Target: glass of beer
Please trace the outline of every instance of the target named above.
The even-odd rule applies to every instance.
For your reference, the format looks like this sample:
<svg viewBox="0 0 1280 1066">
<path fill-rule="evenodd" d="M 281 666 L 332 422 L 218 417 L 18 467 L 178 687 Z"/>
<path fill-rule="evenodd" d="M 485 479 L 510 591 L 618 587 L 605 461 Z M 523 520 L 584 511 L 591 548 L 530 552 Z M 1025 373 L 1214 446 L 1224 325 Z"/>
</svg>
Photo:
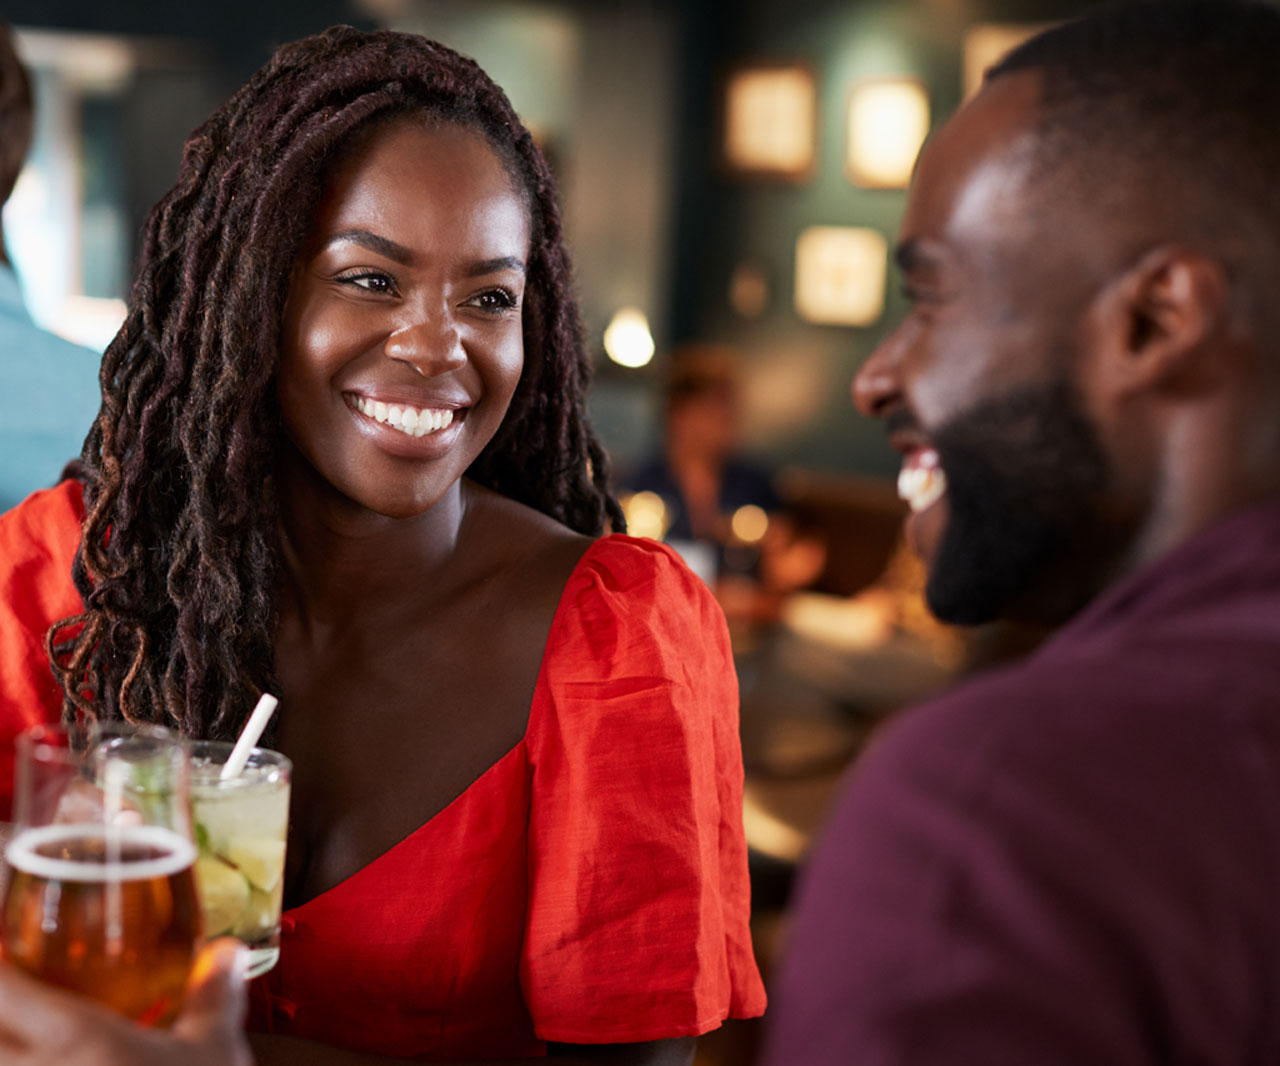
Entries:
<svg viewBox="0 0 1280 1066">
<path fill-rule="evenodd" d="M 230 743 L 210 741 L 190 744 L 192 809 L 198 854 L 195 869 L 203 910 L 205 928 L 209 936 L 229 935 L 238 938 L 250 948 L 248 976 L 253 978 L 271 969 L 278 960 L 291 775 L 291 760 L 276 751 L 254 747 L 241 773 L 225 778 L 221 772 L 234 747 Z"/>
<path fill-rule="evenodd" d="M 14 833 L 4 852 L 9 878 L 0 915 L 0 936 L 6 960 L 44 981 L 88 996 L 146 1025 L 168 1025 L 177 1014 L 203 929 L 193 871 L 196 854 L 190 827 L 188 758 L 184 741 L 162 728 L 109 725 L 83 730 L 38 726 L 18 738 Z"/>
</svg>

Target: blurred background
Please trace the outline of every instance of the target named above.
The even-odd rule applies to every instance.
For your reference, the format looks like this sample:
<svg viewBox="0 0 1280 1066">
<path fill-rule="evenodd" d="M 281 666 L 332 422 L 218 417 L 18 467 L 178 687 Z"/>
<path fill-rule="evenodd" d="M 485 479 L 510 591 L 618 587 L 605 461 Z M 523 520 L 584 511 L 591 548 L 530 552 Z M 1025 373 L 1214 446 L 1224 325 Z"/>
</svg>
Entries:
<svg viewBox="0 0 1280 1066">
<path fill-rule="evenodd" d="M 50 327 L 101 347 L 113 333 L 144 214 L 172 182 L 184 137 L 282 42 L 339 23 L 422 32 L 475 57 L 504 88 L 548 151 L 559 175 L 590 339 L 600 358 L 595 414 L 620 466 L 628 466 L 655 443 L 663 355 L 681 341 L 717 341 L 740 350 L 744 374 L 743 446 L 785 464 L 830 474 L 890 475 L 897 467 L 877 427 L 849 416 L 848 385 L 852 372 L 902 309 L 893 278 L 845 281 L 877 288 L 843 325 L 839 279 L 797 309 L 797 241 L 813 227 L 865 227 L 891 242 L 905 193 L 850 171 L 851 94 L 875 80 L 908 79 L 924 94 L 926 128 L 944 120 L 963 96 L 966 56 L 988 35 L 1069 14 L 1078 4 L 1025 0 L 545 0 L 223 0 L 215 5 L 152 0 L 6 0 L 0 11 L 18 31 L 19 48 L 35 73 L 39 129 L 27 173 L 5 211 L 6 232 L 33 313 Z M 620 309 L 643 313 L 658 354 L 649 365 L 626 372 L 604 357 L 604 331 Z M 812 249 L 820 270 L 858 274 L 865 267 L 836 243 Z M 743 90 L 735 151 L 727 151 L 727 102 L 734 84 Z M 889 126 L 909 103 L 885 97 Z"/>
<path fill-rule="evenodd" d="M 556 169 L 596 376 L 591 405 L 634 531 L 671 540 L 717 591 L 729 617 L 741 681 L 747 827 L 752 853 L 758 951 L 766 971 L 785 940 L 786 905 L 794 876 L 835 787 L 867 737 L 889 714 L 956 678 L 1032 647 L 1038 635 L 998 630 L 963 636 L 932 623 L 920 599 L 921 574 L 898 540 L 902 511 L 892 484 L 898 464 L 879 427 L 851 412 L 848 384 L 856 369 L 905 309 L 889 259 L 912 162 L 923 138 L 955 109 L 989 63 L 1026 34 L 1082 6 L 1045 0 L 379 0 L 222 0 L 217 5 L 154 0 L 5 0 L 2 12 L 33 75 L 37 112 L 35 147 L 4 213 L 4 234 L 30 310 L 41 325 L 101 351 L 118 327 L 143 218 L 174 180 L 183 139 L 281 43 L 338 23 L 421 32 L 472 56 L 504 87 Z M 757 1032 L 738 1024 L 704 1042 L 704 1062 L 750 1063 Z"/>
</svg>

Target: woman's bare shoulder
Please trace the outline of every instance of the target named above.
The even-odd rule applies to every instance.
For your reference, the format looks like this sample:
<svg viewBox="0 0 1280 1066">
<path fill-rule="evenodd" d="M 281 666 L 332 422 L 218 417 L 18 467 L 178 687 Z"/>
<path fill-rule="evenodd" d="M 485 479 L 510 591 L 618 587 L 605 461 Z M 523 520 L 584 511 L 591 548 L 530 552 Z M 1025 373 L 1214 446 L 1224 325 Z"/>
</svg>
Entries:
<svg viewBox="0 0 1280 1066">
<path fill-rule="evenodd" d="M 483 539 L 496 556 L 509 563 L 523 566 L 534 565 L 555 571 L 561 569 L 567 560 L 566 576 L 595 539 L 571 529 L 555 519 L 529 506 L 479 486 L 467 485 L 468 531 Z"/>
</svg>

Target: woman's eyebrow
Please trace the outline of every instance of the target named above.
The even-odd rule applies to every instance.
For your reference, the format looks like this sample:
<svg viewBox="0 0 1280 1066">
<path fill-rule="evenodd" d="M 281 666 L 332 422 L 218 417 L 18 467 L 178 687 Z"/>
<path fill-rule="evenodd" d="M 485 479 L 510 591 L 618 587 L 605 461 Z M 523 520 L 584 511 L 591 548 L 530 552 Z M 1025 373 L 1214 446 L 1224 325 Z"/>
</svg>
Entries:
<svg viewBox="0 0 1280 1066">
<path fill-rule="evenodd" d="M 409 265 L 415 258 L 411 250 L 390 239 L 361 228 L 353 228 L 336 232 L 325 239 L 322 247 L 327 248 L 338 243 L 348 242 L 355 243 L 367 249 L 403 265 Z"/>
<path fill-rule="evenodd" d="M 472 264 L 467 268 L 466 274 L 470 277 L 475 277 L 507 270 L 515 270 L 522 274 L 525 274 L 525 263 L 521 258 L 511 256 L 478 261 Z"/>
<path fill-rule="evenodd" d="M 350 228 L 333 233 L 324 240 L 322 247 L 327 248 L 335 244 L 347 242 L 354 243 L 403 265 L 409 265 L 415 260 L 412 250 L 390 239 L 362 228 Z M 466 268 L 466 276 L 473 277 L 510 270 L 525 274 L 525 262 L 515 255 L 477 261 Z"/>
</svg>

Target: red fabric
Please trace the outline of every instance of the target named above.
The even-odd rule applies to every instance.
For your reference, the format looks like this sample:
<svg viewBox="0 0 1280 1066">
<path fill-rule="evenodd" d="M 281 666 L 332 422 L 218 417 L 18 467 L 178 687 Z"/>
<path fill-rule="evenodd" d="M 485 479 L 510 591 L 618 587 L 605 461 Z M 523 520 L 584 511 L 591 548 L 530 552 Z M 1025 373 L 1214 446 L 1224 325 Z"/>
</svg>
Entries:
<svg viewBox="0 0 1280 1066">
<path fill-rule="evenodd" d="M 766 999 L 751 953 L 736 685 L 723 617 L 707 590 L 668 549 L 654 542 L 616 536 L 595 542 L 567 582 L 549 637 L 524 739 L 446 809 L 357 874 L 284 916 L 281 963 L 253 988 L 251 1027 L 406 1058 L 521 1057 L 542 1055 L 546 1042 L 617 1043 L 699 1034 L 725 1019 L 762 1014 Z M 0 519 L 0 560 L 37 555 L 44 559 L 5 575 L 5 611 L 20 599 L 36 602 L 24 626 L 42 628 L 41 613 L 70 614 L 63 591 L 78 531 L 77 492 L 64 487 L 22 505 L 33 514 Z M 57 687 L 37 685 L 35 675 L 49 673 L 40 638 L 32 647 L 1 633 L 6 701 L 0 709 L 0 739 L 34 716 L 57 714 Z M 46 558 L 28 542 L 70 544 Z"/>
<path fill-rule="evenodd" d="M 42 721 L 58 721 L 61 710 L 61 691 L 53 674 L 44 645 L 50 624 L 83 611 L 83 604 L 71 581 L 71 565 L 79 542 L 83 508 L 79 482 L 65 482 L 58 487 L 33 493 L 25 502 L 0 516 L 0 820 L 11 819 L 13 794 L 14 738 L 27 727 Z"/>
</svg>

